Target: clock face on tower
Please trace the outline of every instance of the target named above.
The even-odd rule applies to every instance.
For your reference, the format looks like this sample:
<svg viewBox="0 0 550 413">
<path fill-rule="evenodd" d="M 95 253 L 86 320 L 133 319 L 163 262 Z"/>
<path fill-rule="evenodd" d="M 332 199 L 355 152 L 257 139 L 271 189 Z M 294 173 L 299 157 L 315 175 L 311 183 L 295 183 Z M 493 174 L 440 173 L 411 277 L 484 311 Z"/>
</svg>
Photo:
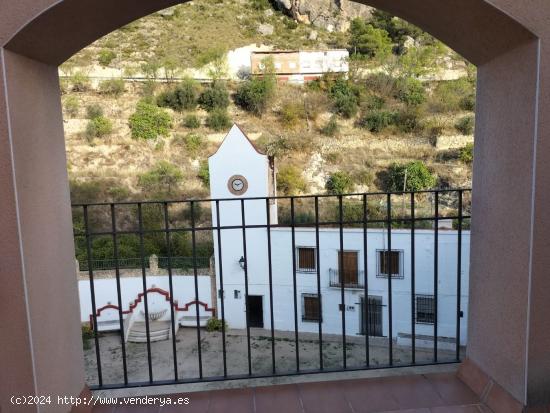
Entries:
<svg viewBox="0 0 550 413">
<path fill-rule="evenodd" d="M 240 196 L 245 194 L 248 188 L 248 182 L 244 176 L 240 175 L 235 175 L 228 179 L 228 188 L 231 193 L 235 195 Z"/>
</svg>

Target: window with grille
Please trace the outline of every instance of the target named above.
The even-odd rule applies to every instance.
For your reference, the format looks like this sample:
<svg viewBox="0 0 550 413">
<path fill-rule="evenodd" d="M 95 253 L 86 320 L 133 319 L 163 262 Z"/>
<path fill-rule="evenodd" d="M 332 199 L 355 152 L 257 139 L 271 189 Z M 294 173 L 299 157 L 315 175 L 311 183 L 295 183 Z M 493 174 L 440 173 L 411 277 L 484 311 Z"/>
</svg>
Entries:
<svg viewBox="0 0 550 413">
<path fill-rule="evenodd" d="M 320 313 L 319 308 L 320 310 L 320 303 L 319 298 L 317 294 L 302 294 L 302 321 L 308 321 L 317 322 L 321 320 Z"/>
<path fill-rule="evenodd" d="M 377 277 L 387 277 L 391 273 L 392 278 L 403 278 L 404 276 L 402 269 L 402 251 L 391 250 L 388 254 L 387 250 L 377 250 L 378 260 L 378 266 Z"/>
<path fill-rule="evenodd" d="M 297 271 L 304 272 L 316 272 L 316 249 L 309 247 L 298 247 L 297 250 Z"/>
<path fill-rule="evenodd" d="M 416 295 L 416 323 L 421 324 L 435 324 L 435 300 L 434 296 L 428 295 Z"/>
</svg>

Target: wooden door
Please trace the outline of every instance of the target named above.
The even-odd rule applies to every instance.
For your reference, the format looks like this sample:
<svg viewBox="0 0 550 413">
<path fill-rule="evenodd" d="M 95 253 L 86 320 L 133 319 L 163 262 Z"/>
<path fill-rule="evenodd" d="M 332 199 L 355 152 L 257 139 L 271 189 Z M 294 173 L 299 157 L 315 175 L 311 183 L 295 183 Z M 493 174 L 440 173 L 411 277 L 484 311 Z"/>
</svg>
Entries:
<svg viewBox="0 0 550 413">
<path fill-rule="evenodd" d="M 339 253 L 339 279 L 340 283 L 344 283 L 345 286 L 354 286 L 358 285 L 358 253 L 355 251 L 344 251 Z"/>
</svg>

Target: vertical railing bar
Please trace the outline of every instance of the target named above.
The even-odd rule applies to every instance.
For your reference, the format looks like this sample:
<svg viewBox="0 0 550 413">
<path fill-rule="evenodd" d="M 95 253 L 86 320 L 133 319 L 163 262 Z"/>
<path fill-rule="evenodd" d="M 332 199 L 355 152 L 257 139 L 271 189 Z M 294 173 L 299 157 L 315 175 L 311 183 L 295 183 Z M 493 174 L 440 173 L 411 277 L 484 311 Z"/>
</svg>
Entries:
<svg viewBox="0 0 550 413">
<path fill-rule="evenodd" d="M 167 255 L 168 253 L 167 267 L 169 284 L 170 304 L 171 323 L 172 347 L 173 356 L 174 378 L 177 382 L 178 378 L 178 372 L 177 353 L 176 340 L 175 323 L 177 322 L 174 311 L 174 301 L 173 280 L 172 263 L 171 240 L 171 234 L 169 230 L 169 219 L 168 202 L 163 202 L 164 216 L 164 226 L 166 231 Z"/>
<path fill-rule="evenodd" d="M 150 331 L 147 286 L 145 257 L 144 244 L 143 219 L 142 212 L 142 204 L 138 202 L 138 222 L 139 228 L 140 250 L 141 265 L 142 275 L 142 282 L 144 298 L 145 320 L 146 331 L 147 345 L 148 365 L 149 373 L 149 380 L 151 384 L 153 381 L 152 358 L 151 350 Z"/>
<path fill-rule="evenodd" d="M 200 325 L 199 298 L 198 275 L 197 267 L 196 246 L 196 238 L 194 201 L 190 201 L 190 208 L 192 235 L 192 248 L 193 270 L 194 277 L 195 297 L 196 318 L 197 338 L 198 351 L 199 377 L 202 381 L 203 378 L 202 351 Z"/>
<path fill-rule="evenodd" d="M 221 306 L 222 330 L 222 341 L 223 361 L 223 365 L 224 377 L 227 377 L 227 358 L 226 351 L 225 310 L 225 293 L 223 277 L 222 247 L 221 236 L 220 209 L 220 204 L 219 200 L 216 200 L 216 223 L 218 246 L 218 264 L 220 281 L 220 285 L 221 297 L 220 296 Z"/>
<path fill-rule="evenodd" d="M 110 204 L 111 217 L 112 231 L 113 247 L 115 270 L 117 293 L 119 320 L 119 324 L 121 340 L 121 347 L 123 367 L 124 384 L 128 385 L 128 378 L 126 354 L 125 336 L 122 303 L 121 285 L 120 278 L 120 270 L 118 262 L 118 241 L 116 225 L 116 215 L 115 204 Z"/>
<path fill-rule="evenodd" d="M 433 336 L 434 344 L 434 363 L 438 362 L 438 293 L 438 252 L 439 246 L 438 242 L 439 234 L 439 191 L 434 192 L 435 197 L 434 208 L 434 229 L 435 233 L 434 238 L 434 331 L 434 338 Z"/>
<path fill-rule="evenodd" d="M 387 194 L 387 220 L 388 244 L 387 257 L 386 261 L 388 266 L 387 272 L 388 280 L 388 314 L 389 330 L 388 334 L 389 340 L 389 365 L 392 366 L 393 364 L 393 324 L 392 291 L 392 279 L 393 275 L 392 266 L 392 215 L 391 198 L 391 194 Z"/>
<path fill-rule="evenodd" d="M 245 298 L 246 320 L 247 342 L 248 369 L 249 375 L 252 375 L 251 348 L 250 328 L 249 317 L 248 294 L 249 289 L 248 280 L 248 267 L 246 235 L 246 227 L 245 208 L 245 204 L 244 199 L 241 199 L 240 205 L 241 205 L 242 234 L 243 244 L 244 271 L 245 283 Z"/>
<path fill-rule="evenodd" d="M 369 326 L 370 322 L 369 317 L 369 309 L 368 302 L 369 304 L 368 267 L 368 207 L 367 196 L 365 193 L 363 196 L 363 234 L 364 276 L 364 296 L 362 312 L 363 322 L 365 330 L 365 348 L 366 366 L 370 367 L 370 359 Z"/>
<path fill-rule="evenodd" d="M 98 331 L 95 296 L 94 277 L 92 265 L 88 264 L 91 262 L 92 258 L 91 237 L 89 229 L 88 208 L 85 204 L 83 208 L 85 231 L 87 253 L 88 265 L 88 270 L 90 285 L 90 290 L 92 309 L 92 316 L 94 335 L 96 357 L 98 376 L 98 384 L 101 388 L 103 384 L 100 350 L 99 344 Z"/>
<path fill-rule="evenodd" d="M 319 216 L 319 198 L 317 195 L 314 199 L 315 205 L 315 227 L 316 247 L 315 252 L 316 266 L 317 284 L 318 306 L 318 311 L 319 317 L 318 324 L 319 346 L 319 362 L 320 370 L 324 370 L 323 355 L 323 349 L 322 326 L 322 301 L 321 286 L 320 263 L 320 239 Z"/>
<path fill-rule="evenodd" d="M 344 255 L 343 222 L 343 199 L 342 195 L 338 195 L 339 211 L 339 218 L 338 222 L 339 226 L 339 238 L 340 246 L 339 263 L 340 267 L 339 270 L 341 297 L 342 338 L 342 345 L 343 367 L 345 370 L 347 367 L 347 359 L 346 336 L 346 318 L 345 313 L 346 309 L 345 304 L 345 274 L 344 261 L 343 257 Z"/>
<path fill-rule="evenodd" d="M 270 313 L 270 320 L 271 342 L 272 364 L 272 370 L 273 374 L 276 374 L 275 347 L 274 320 L 274 314 L 273 291 L 272 263 L 271 240 L 271 216 L 270 199 L 266 198 L 267 235 L 268 265 L 269 287 Z"/>
<path fill-rule="evenodd" d="M 458 195 L 459 195 L 458 206 L 459 211 L 458 212 L 458 234 L 457 257 L 457 299 L 456 338 L 456 360 L 460 362 L 460 346 L 461 324 L 461 284 L 462 262 L 462 246 L 463 206 L 463 194 L 462 190 L 459 190 Z"/>
<path fill-rule="evenodd" d="M 290 197 L 291 209 L 291 237 L 292 241 L 291 245 L 292 251 L 292 258 L 293 280 L 293 291 L 294 313 L 295 335 L 295 344 L 296 366 L 296 371 L 299 372 L 300 370 L 299 342 L 298 324 L 297 305 L 298 307 L 297 298 L 297 280 L 296 257 L 295 232 L 295 210 L 294 197 Z"/>
<path fill-rule="evenodd" d="M 411 348 L 412 364 L 416 364 L 416 319 L 415 315 L 416 307 L 415 279 L 416 272 L 415 269 L 415 194 L 414 191 L 411 195 L 410 205 L 411 211 L 411 334 Z"/>
</svg>

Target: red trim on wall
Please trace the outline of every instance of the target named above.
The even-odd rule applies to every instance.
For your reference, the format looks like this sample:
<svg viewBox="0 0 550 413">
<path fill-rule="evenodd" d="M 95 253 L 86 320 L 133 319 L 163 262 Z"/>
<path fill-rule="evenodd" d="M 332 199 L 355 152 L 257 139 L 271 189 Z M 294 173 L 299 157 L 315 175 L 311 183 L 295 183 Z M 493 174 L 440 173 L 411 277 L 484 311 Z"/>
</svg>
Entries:
<svg viewBox="0 0 550 413">
<path fill-rule="evenodd" d="M 189 311 L 189 307 L 193 305 L 200 305 L 204 307 L 205 311 L 209 312 L 214 313 L 214 308 L 209 307 L 207 303 L 198 300 L 194 300 L 187 303 L 182 307 L 179 307 L 177 303 L 173 302 L 170 298 L 169 292 L 159 288 L 151 288 L 146 291 L 147 294 L 152 293 L 157 293 L 164 296 L 167 302 L 171 303 L 176 311 Z M 144 294 L 143 292 L 138 294 L 137 298 L 131 303 L 128 310 L 123 310 L 121 314 L 128 314 L 133 312 L 133 311 L 142 300 Z M 104 306 L 96 309 L 96 319 L 101 316 L 101 312 L 108 309 L 114 309 L 118 311 L 119 307 L 112 304 L 108 304 Z M 90 314 L 90 325 L 93 330 L 93 314 Z"/>
</svg>

